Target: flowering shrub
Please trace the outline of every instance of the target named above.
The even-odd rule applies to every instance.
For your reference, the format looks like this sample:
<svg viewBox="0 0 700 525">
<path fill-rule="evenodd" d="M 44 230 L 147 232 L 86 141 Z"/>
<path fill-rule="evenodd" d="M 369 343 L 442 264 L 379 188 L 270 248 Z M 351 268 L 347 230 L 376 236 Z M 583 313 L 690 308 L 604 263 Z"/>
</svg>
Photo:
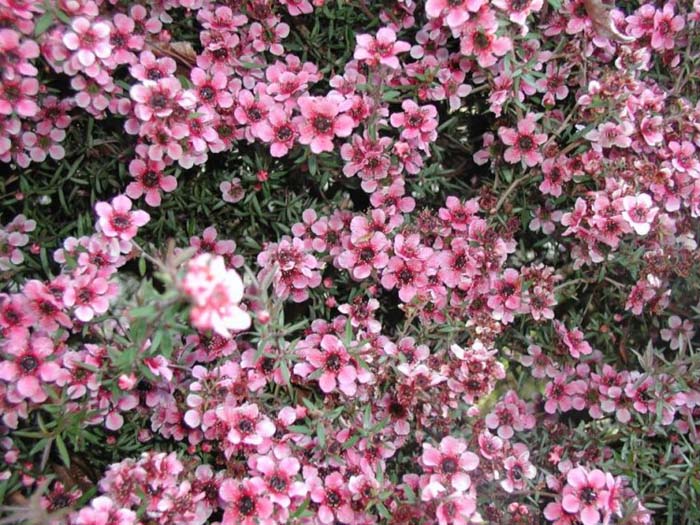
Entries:
<svg viewBox="0 0 700 525">
<path fill-rule="evenodd" d="M 584 524 L 697 523 L 700 518 L 700 364 L 696 336 L 700 310 L 700 99 L 700 2 L 570 0 L 210 1 L 0 0 L 0 157 L 7 175 L 1 180 L 0 289 L 0 495 L 5 523 L 134 524 Z"/>
</svg>

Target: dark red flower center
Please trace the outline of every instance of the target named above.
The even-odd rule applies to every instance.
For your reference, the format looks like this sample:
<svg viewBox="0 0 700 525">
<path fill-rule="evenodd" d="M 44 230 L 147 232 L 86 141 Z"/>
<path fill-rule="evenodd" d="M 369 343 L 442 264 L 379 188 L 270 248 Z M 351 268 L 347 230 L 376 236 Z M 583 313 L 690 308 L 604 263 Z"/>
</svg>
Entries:
<svg viewBox="0 0 700 525">
<path fill-rule="evenodd" d="M 278 475 L 273 475 L 269 483 L 271 488 L 280 493 L 286 491 L 288 485 L 287 480 L 282 477 Z"/>
<path fill-rule="evenodd" d="M 38 362 L 35 357 L 30 355 L 25 355 L 21 360 L 19 364 L 21 369 L 26 373 L 30 373 L 34 371 L 38 366 Z"/>
<path fill-rule="evenodd" d="M 241 420 L 238 424 L 238 428 L 241 432 L 245 433 L 249 433 L 253 431 L 254 426 L 252 421 L 248 419 L 241 419 Z"/>
<path fill-rule="evenodd" d="M 441 465 L 441 469 L 444 474 L 451 474 L 455 473 L 457 469 L 458 463 L 456 459 L 451 457 L 447 457 L 442 460 Z"/>
<path fill-rule="evenodd" d="M 324 116 L 318 116 L 314 117 L 313 122 L 313 126 L 316 131 L 320 133 L 327 133 L 331 130 L 332 126 L 332 120 Z"/>
<path fill-rule="evenodd" d="M 200 89 L 200 96 L 202 100 L 206 101 L 210 101 L 214 98 L 215 94 L 215 93 L 214 89 L 210 86 L 205 86 Z"/>
<path fill-rule="evenodd" d="M 243 495 L 238 502 L 238 509 L 241 515 L 248 516 L 252 515 L 255 510 L 255 503 L 253 499 L 248 495 Z"/>
</svg>

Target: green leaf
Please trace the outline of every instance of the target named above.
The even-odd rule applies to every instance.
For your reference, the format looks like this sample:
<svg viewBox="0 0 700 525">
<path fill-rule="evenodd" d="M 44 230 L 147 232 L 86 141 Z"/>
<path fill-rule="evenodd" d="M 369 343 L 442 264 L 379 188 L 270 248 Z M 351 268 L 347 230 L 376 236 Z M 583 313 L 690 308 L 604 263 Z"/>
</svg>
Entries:
<svg viewBox="0 0 700 525">
<path fill-rule="evenodd" d="M 319 444 L 321 448 L 325 448 L 326 444 L 326 440 L 325 429 L 322 422 L 319 422 L 317 426 L 317 435 L 319 442 Z"/>
<path fill-rule="evenodd" d="M 38 20 L 35 25 L 34 35 L 38 36 L 42 34 L 51 26 L 54 21 L 54 14 L 48 11 L 42 15 Z"/>
<path fill-rule="evenodd" d="M 58 434 L 56 437 L 56 443 L 59 455 L 62 461 L 66 467 L 70 467 L 70 456 L 64 442 L 63 438 Z"/>
</svg>

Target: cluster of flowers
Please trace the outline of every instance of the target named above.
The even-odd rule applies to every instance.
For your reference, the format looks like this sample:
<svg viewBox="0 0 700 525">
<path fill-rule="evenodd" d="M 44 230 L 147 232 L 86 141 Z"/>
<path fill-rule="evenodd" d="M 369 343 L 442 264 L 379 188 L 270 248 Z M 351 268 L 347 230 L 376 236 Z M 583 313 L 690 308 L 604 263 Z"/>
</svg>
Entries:
<svg viewBox="0 0 700 525">
<path fill-rule="evenodd" d="M 88 0 L 55 3 L 62 16 L 39 28 L 40 2 L 0 2 L 0 159 L 21 166 L 64 155 L 61 144 L 76 106 L 98 118 L 120 116 L 136 142 L 126 194 L 97 204 L 98 231 L 90 237 L 68 239 L 54 257 L 64 271 L 50 282 L 28 280 L 19 291 L 1 296 L 0 398 L 3 425 L 13 430 L 54 393 L 66 395 L 65 410 L 92 414 L 85 423 L 119 431 L 129 410 L 150 423 L 137 436 L 144 445 L 157 434 L 213 461 L 207 466 L 155 451 L 112 465 L 100 483 L 100 495 L 69 517 L 73 525 L 150 523 L 205 523 L 217 511 L 228 524 L 426 522 L 443 524 L 534 521 L 538 510 L 523 499 L 547 462 L 559 472 L 544 478 L 552 494 L 543 515 L 558 525 L 608 523 L 624 515 L 627 524 L 651 523 L 651 516 L 621 478 L 595 467 L 606 458 L 604 446 L 594 457 L 560 445 L 545 460 L 524 442 L 539 417 L 562 434 L 561 414 L 576 409 L 596 420 L 612 413 L 622 428 L 646 427 L 659 414 L 660 423 L 696 442 L 700 385 L 670 375 L 617 370 L 574 329 L 555 317 L 556 287 L 566 276 L 542 262 L 513 261 L 519 219 L 495 227 L 487 218 L 504 204 L 487 193 L 475 199 L 448 196 L 440 209 L 420 208 L 409 187 L 433 152 L 442 104 L 454 111 L 474 91 L 486 91 L 490 111 L 500 118 L 512 99 L 528 107 L 513 126 L 505 118 L 474 156 L 475 162 L 522 173 L 512 184 L 536 180 L 545 202 L 530 223 L 570 250 L 574 270 L 643 247 L 642 270 L 625 307 L 637 316 L 648 306 L 658 313 L 670 303 L 670 278 L 684 275 L 697 258 L 694 226 L 700 212 L 700 107 L 644 78 L 656 59 L 671 67 L 678 59 L 675 40 L 699 19 L 700 8 L 678 15 L 673 5 L 641 7 L 628 16 L 612 10 L 606 34 L 581 0 L 565 0 L 562 10 L 544 13 L 543 1 L 398 0 L 379 14 L 384 26 L 372 34 L 358 34 L 352 60 L 320 90 L 320 68 L 285 51 L 283 41 L 291 30 L 271 1 L 255 0 L 224 5 L 198 0 L 174 0 L 130 7 L 127 12 Z M 193 333 L 171 335 L 171 355 L 155 351 L 155 337 L 130 353 L 115 343 L 114 334 L 128 336 L 129 316 L 96 322 L 118 295 L 116 271 L 141 250 L 132 239 L 150 216 L 132 209 L 132 198 L 155 208 L 178 184 L 169 167 L 191 168 L 243 141 L 264 144 L 272 157 L 336 155 L 344 177 L 357 177 L 371 204 L 367 211 L 306 209 L 289 236 L 266 244 L 257 257 L 259 282 L 270 282 L 276 301 L 302 302 L 334 286 L 330 271 L 349 278 L 360 291 L 341 303 L 328 294 L 325 305 L 340 315 L 313 321 L 299 342 L 258 343 L 237 332 L 267 321 L 247 292 L 235 269 L 244 265 L 232 241 L 221 241 L 212 227 L 190 243 L 199 253 L 187 266 L 179 286 L 190 299 Z M 536 379 L 546 379 L 543 402 L 523 400 L 514 390 L 490 399 L 507 373 L 497 341 L 518 319 L 554 333 L 550 346 L 531 344 L 520 360 Z M 433 328 L 467 318 L 459 345 L 419 339 L 383 327 L 380 302 L 396 295 L 406 318 Z M 202 52 L 182 55 L 163 27 L 176 7 L 195 11 Z M 0 269 L 21 263 L 33 222 L 20 216 L 1 231 Z M 76 96 L 60 100 L 38 86 L 38 58 L 69 78 Z M 682 351 L 693 334 L 691 322 L 672 316 L 661 337 Z M 79 498 L 55 482 L 44 502 L 50 510 Z M 314 9 L 306 0 L 278 2 L 292 18 Z M 240 180 L 222 183 L 223 199 L 234 203 L 242 198 Z M 556 56 L 544 40 L 566 34 L 575 43 Z M 16 463 L 19 452 L 10 439 L 2 442 L 8 464 Z M 285 386 L 296 393 L 294 403 L 269 398 Z M 75 345 L 69 336 L 83 333 L 104 343 Z M 580 54 L 601 66 L 579 75 Z M 415 29 L 415 46 L 399 38 L 407 29 Z M 569 143 L 557 144 L 569 124 L 575 130 Z M 118 362 L 143 364 L 122 374 Z M 393 98 L 404 90 L 416 93 L 416 100 Z M 569 115 L 556 107 L 573 97 Z M 535 22 L 544 31 L 541 39 L 529 31 Z M 499 498 L 513 502 L 504 509 L 492 503 Z"/>
<path fill-rule="evenodd" d="M 106 347 L 89 343 L 76 352 L 66 343 L 73 332 L 79 334 L 86 324 L 108 311 L 110 300 L 118 296 L 119 288 L 113 277 L 126 260 L 133 247 L 131 240 L 149 218 L 147 212 L 131 209 L 132 203 L 126 196 L 117 196 L 111 203 L 101 202 L 96 205 L 98 220 L 96 233 L 88 237 L 66 239 L 64 247 L 56 251 L 54 258 L 62 267 L 62 273 L 50 281 L 28 280 L 19 292 L 0 295 L 0 328 L 4 339 L 0 345 L 4 358 L 0 364 L 0 403 L 2 407 L 2 421 L 9 429 L 17 428 L 19 418 L 27 418 L 30 408 L 45 401 L 57 387 L 65 391 L 69 402 L 66 410 L 82 408 L 78 401 L 88 396 L 95 413 L 90 422 L 95 425 L 104 421 L 109 428 L 119 428 L 123 422 L 116 405 L 120 403 L 123 410 L 134 406 L 131 399 L 117 400 L 105 385 L 100 385 L 97 372 L 108 359 Z M 20 217 L 13 222 L 28 230 L 32 230 L 31 225 Z"/>
</svg>

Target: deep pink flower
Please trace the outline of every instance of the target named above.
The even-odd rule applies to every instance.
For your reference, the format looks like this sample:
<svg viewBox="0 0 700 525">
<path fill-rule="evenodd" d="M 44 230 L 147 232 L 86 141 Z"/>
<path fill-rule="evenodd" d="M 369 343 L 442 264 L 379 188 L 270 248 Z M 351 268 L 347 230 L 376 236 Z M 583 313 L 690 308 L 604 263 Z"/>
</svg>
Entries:
<svg viewBox="0 0 700 525">
<path fill-rule="evenodd" d="M 473 26 L 468 29 L 466 33 L 461 39 L 461 45 L 460 49 L 463 55 L 475 55 L 479 66 L 486 68 L 495 65 L 499 58 L 512 49 L 512 42 L 508 37 L 502 36 L 497 36 L 494 32 L 479 26 Z"/>
<path fill-rule="evenodd" d="M 129 172 L 136 180 L 128 185 L 125 194 L 132 199 L 136 199 L 145 194 L 145 200 L 148 205 L 156 207 L 160 205 L 161 201 L 161 190 L 167 192 L 174 191 L 177 186 L 177 181 L 175 177 L 171 175 L 166 176 L 163 172 L 165 165 L 162 161 L 158 161 L 135 159 L 129 163 Z"/>
<path fill-rule="evenodd" d="M 304 497 L 307 493 L 307 488 L 304 483 L 295 479 L 300 470 L 300 463 L 296 458 L 288 455 L 284 455 L 278 458 L 269 453 L 267 456 L 260 456 L 254 457 L 249 460 L 249 465 L 260 473 L 266 483 L 267 494 L 272 502 L 286 509 L 290 506 L 292 498 Z"/>
<path fill-rule="evenodd" d="M 401 138 L 405 140 L 417 140 L 420 147 L 424 147 L 426 142 L 432 142 L 436 136 L 436 129 L 438 124 L 436 107 L 432 105 L 419 106 L 411 100 L 407 99 L 402 102 L 402 106 L 403 112 L 396 112 L 391 114 L 390 121 L 391 125 L 397 128 L 402 128 L 401 133 Z"/>
<path fill-rule="evenodd" d="M 675 34 L 683 29 L 685 25 L 685 21 L 682 15 L 675 15 L 673 3 L 665 3 L 662 10 L 657 10 L 654 16 L 653 23 L 653 29 L 651 37 L 651 47 L 658 50 L 669 50 L 674 48 L 675 43 Z"/>
<path fill-rule="evenodd" d="M 352 396 L 356 393 L 358 374 L 356 367 L 350 361 L 350 356 L 342 342 L 335 336 L 326 333 L 321 340 L 319 349 L 313 348 L 302 351 L 307 362 L 297 363 L 294 367 L 294 372 L 302 377 L 306 377 L 318 369 L 323 371 L 318 378 L 319 386 L 324 393 L 329 394 L 338 388 L 348 396 Z"/>
<path fill-rule="evenodd" d="M 350 504 L 350 500 L 351 496 L 346 483 L 341 474 L 336 471 L 330 474 L 321 482 L 320 478 L 314 478 L 310 492 L 311 500 L 318 505 L 317 516 L 318 520 L 324 525 L 330 525 L 336 520 L 341 523 L 348 524 L 354 523 L 355 515 Z"/>
<path fill-rule="evenodd" d="M 264 446 L 275 433 L 275 426 L 273 421 L 265 415 L 261 414 L 256 404 L 247 404 L 239 406 L 233 406 L 227 404 L 216 407 L 216 416 L 228 429 L 226 440 L 235 446 L 240 445 L 249 445 L 255 447 L 260 451 L 261 448 L 269 449 L 269 446 Z"/>
<path fill-rule="evenodd" d="M 56 362 L 46 360 L 54 352 L 54 343 L 47 337 L 34 335 L 30 337 L 26 334 L 6 341 L 3 351 L 8 357 L 0 362 L 0 378 L 14 386 L 17 396 L 17 402 L 23 399 L 28 399 L 39 404 L 48 398 L 41 382 L 53 382 L 59 377 L 60 367 Z"/>
<path fill-rule="evenodd" d="M 123 195 L 119 195 L 112 200 L 111 204 L 104 202 L 99 202 L 94 206 L 99 218 L 99 225 L 103 233 L 109 237 L 116 237 L 122 240 L 127 241 L 135 236 L 139 227 L 143 226 L 151 219 L 147 212 L 141 210 L 131 211 L 132 203 L 130 199 Z"/>
<path fill-rule="evenodd" d="M 219 495 L 225 503 L 222 525 L 257 525 L 266 521 L 271 516 L 273 509 L 273 505 L 266 495 L 266 485 L 262 478 L 246 478 L 241 481 L 230 479 L 225 479 L 219 488 Z"/>
<path fill-rule="evenodd" d="M 267 118 L 267 122 L 263 122 L 259 128 L 258 135 L 261 140 L 270 144 L 270 154 L 274 157 L 284 157 L 293 148 L 299 134 L 294 123 L 292 121 L 288 112 L 281 108 L 276 106 L 271 108 Z"/>
<path fill-rule="evenodd" d="M 213 108 L 217 107 L 224 108 L 230 108 L 234 101 L 233 96 L 228 89 L 228 78 L 221 72 L 217 72 L 212 75 L 208 75 L 203 69 L 195 67 L 190 73 L 190 78 L 194 87 L 191 92 L 191 94 L 195 100 L 192 102 L 197 102 L 203 106 Z"/>
<path fill-rule="evenodd" d="M 23 289 L 23 293 L 27 300 L 27 306 L 34 316 L 36 325 L 50 333 L 58 329 L 59 325 L 69 328 L 73 325 L 68 315 L 63 310 L 63 304 L 53 296 L 46 285 L 40 281 L 36 280 L 31 280 L 26 282 Z"/>
<path fill-rule="evenodd" d="M 402 302 L 409 303 L 415 296 L 419 289 L 424 287 L 429 283 L 425 271 L 425 265 L 423 261 L 416 259 L 407 260 L 401 257 L 393 256 L 389 261 L 382 274 L 381 283 L 384 288 L 391 290 L 397 287 L 399 296 Z"/>
<path fill-rule="evenodd" d="M 354 122 L 350 116 L 340 113 L 344 108 L 344 99 L 329 95 L 325 97 L 302 97 L 298 100 L 301 116 L 293 119 L 299 130 L 299 143 L 310 145 L 312 153 L 316 154 L 333 151 L 333 141 L 334 137 L 346 137 L 350 135 L 354 126 Z"/>
<path fill-rule="evenodd" d="M 507 162 L 512 163 L 524 162 L 526 166 L 532 167 L 543 161 L 543 157 L 539 150 L 539 146 L 545 143 L 548 140 L 546 134 L 535 133 L 535 129 L 536 115 L 529 113 L 517 123 L 517 131 L 511 128 L 501 127 L 498 130 L 498 134 L 504 144 L 509 146 L 504 153 L 504 158 Z"/>
</svg>

